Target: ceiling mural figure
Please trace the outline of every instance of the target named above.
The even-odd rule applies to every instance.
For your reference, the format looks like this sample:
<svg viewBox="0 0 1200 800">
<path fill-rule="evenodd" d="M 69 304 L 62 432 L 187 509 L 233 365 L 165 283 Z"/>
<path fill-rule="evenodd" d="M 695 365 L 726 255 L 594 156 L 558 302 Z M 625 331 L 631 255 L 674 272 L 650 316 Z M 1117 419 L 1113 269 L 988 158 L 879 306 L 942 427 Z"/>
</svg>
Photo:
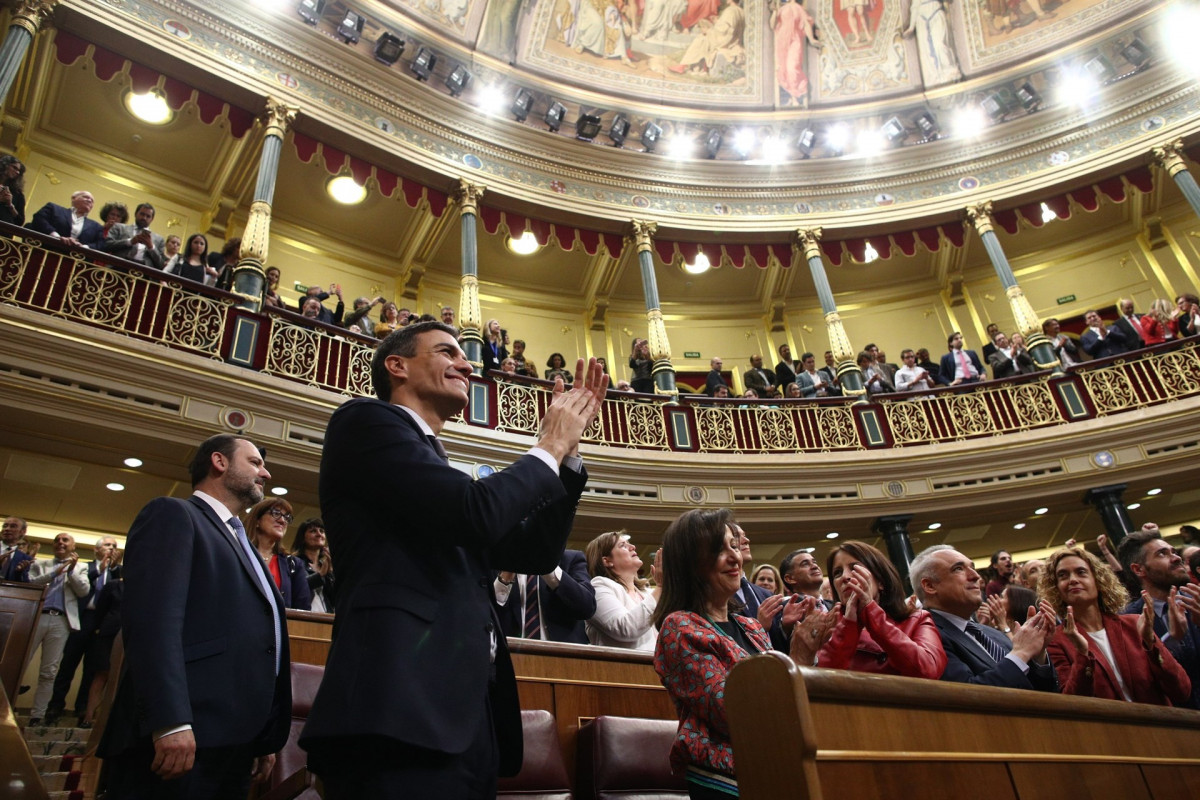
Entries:
<svg viewBox="0 0 1200 800">
<path fill-rule="evenodd" d="M 815 20 L 799 0 L 782 0 L 779 4 L 773 6 L 769 23 L 774 32 L 774 52 L 778 90 L 778 101 L 781 106 L 794 106 L 807 107 L 809 83 L 806 62 L 808 43 L 818 48 L 822 46 L 815 36 L 814 28 Z"/>
<path fill-rule="evenodd" d="M 745 13 L 742 7 L 742 0 L 726 0 L 714 23 L 693 39 L 677 64 L 670 66 L 671 71 L 679 73 L 689 70 L 694 74 L 711 74 L 715 76 L 736 79 L 738 75 L 730 75 L 730 69 L 744 69 L 745 61 L 744 39 Z"/>
<path fill-rule="evenodd" d="M 518 25 L 520 21 L 522 8 L 529 8 L 524 0 L 490 0 L 487 5 L 477 47 L 485 52 L 505 59 L 514 64 L 517 50 Z"/>
<path fill-rule="evenodd" d="M 816 0 L 813 16 L 825 46 L 819 52 L 820 69 L 819 96 L 822 100 L 885 94 L 912 87 L 915 71 L 910 66 L 910 46 L 901 36 L 902 25 L 908 22 L 902 18 L 902 0 Z"/>
<path fill-rule="evenodd" d="M 938 86 L 960 80 L 962 75 L 952 41 L 951 27 L 947 7 L 949 0 L 911 0 L 909 26 L 904 32 L 905 37 L 915 37 L 923 81 L 926 87 Z"/>
</svg>

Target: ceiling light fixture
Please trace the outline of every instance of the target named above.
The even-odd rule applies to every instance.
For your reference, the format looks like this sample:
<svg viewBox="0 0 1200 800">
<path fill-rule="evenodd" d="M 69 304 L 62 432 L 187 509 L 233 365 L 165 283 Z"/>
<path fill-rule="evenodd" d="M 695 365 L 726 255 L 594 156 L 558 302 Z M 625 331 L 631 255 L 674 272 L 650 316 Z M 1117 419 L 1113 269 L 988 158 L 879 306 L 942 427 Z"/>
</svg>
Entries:
<svg viewBox="0 0 1200 800">
<path fill-rule="evenodd" d="M 468 71 L 466 67 L 460 64 L 456 64 L 454 68 L 446 78 L 445 83 L 452 97 L 456 97 L 460 96 L 470 84 L 473 75 Z"/>
<path fill-rule="evenodd" d="M 833 152 L 838 155 L 842 154 L 849 143 L 850 133 L 849 127 L 843 123 L 838 123 L 825 130 L 824 140 L 827 147 Z"/>
<path fill-rule="evenodd" d="M 1026 523 L 1016 523 L 1018 524 L 1014 524 L 1013 528 L 1016 530 L 1021 530 L 1025 528 L 1026 527 Z"/>
<path fill-rule="evenodd" d="M 742 128 L 737 130 L 734 136 L 733 146 L 735 151 L 741 159 L 747 158 L 753 151 L 757 143 L 757 134 L 755 130 L 751 128 Z"/>
<path fill-rule="evenodd" d="M 122 484 L 114 482 L 106 484 L 106 488 L 111 491 L 115 492 L 119 492 L 125 490 L 125 486 Z"/>
<path fill-rule="evenodd" d="M 709 131 L 704 140 L 704 152 L 708 159 L 715 159 L 722 145 L 723 139 L 723 133 L 718 129 L 714 128 Z"/>
<path fill-rule="evenodd" d="M 711 262 L 704 252 L 700 250 L 691 264 L 685 261 L 683 265 L 684 272 L 694 275 L 699 275 L 708 271 L 711 267 Z"/>
<path fill-rule="evenodd" d="M 400 59 L 405 47 L 405 41 L 392 33 L 384 32 L 377 38 L 374 50 L 374 59 L 388 66 L 394 65 Z"/>
<path fill-rule="evenodd" d="M 284 496 L 288 494 L 288 489 L 284 487 L 280 486 L 276 486 L 271 489 L 271 493 L 276 496 Z"/>
<path fill-rule="evenodd" d="M 632 126 L 626 114 L 617 113 L 614 117 L 609 129 L 609 137 L 615 147 L 621 147 L 624 143 Z"/>
<path fill-rule="evenodd" d="M 831 540 L 838 538 L 840 534 L 837 532 L 831 532 L 826 534 L 826 538 Z"/>
<path fill-rule="evenodd" d="M 543 119 L 551 132 L 557 132 L 561 126 L 566 112 L 566 108 L 561 102 L 553 101 L 543 117 Z"/>
<path fill-rule="evenodd" d="M 487 86 L 476 92 L 476 102 L 481 111 L 490 115 L 497 115 L 504 109 L 505 96 L 502 87 L 493 84 Z"/>
<path fill-rule="evenodd" d="M 689 136 L 683 133 L 677 132 L 670 139 L 668 143 L 668 150 L 669 154 L 672 158 L 680 160 L 690 158 L 695 150 L 695 141 Z"/>
<path fill-rule="evenodd" d="M 811 128 L 804 128 L 798 137 L 796 143 L 796 148 L 801 154 L 803 158 L 809 158 L 816 144 L 816 131 Z"/>
<path fill-rule="evenodd" d="M 143 461 L 135 457 L 130 457 L 125 459 L 123 463 L 130 468 L 138 468 L 143 465 Z"/>
<path fill-rule="evenodd" d="M 642 131 L 641 140 L 645 152 L 650 153 L 654 152 L 656 146 L 663 133 L 663 129 L 658 125 L 652 122 L 647 122 Z"/>
<path fill-rule="evenodd" d="M 1011 95 L 1005 90 L 992 92 L 992 93 L 984 97 L 980 104 L 981 108 L 986 115 L 994 121 L 1000 120 L 1009 112 L 1012 107 Z"/>
<path fill-rule="evenodd" d="M 531 92 L 526 89 L 520 88 L 515 96 L 512 104 L 510 110 L 517 122 L 524 122 L 532 109 L 533 101 L 533 96 Z"/>
<path fill-rule="evenodd" d="M 760 159 L 764 162 L 770 164 L 780 164 L 787 160 L 788 150 L 788 143 L 781 137 L 772 135 L 764 139 L 760 147 Z"/>
<path fill-rule="evenodd" d="M 1058 218 L 1057 213 L 1049 207 L 1047 203 L 1043 202 L 1040 205 L 1042 223 L 1048 223 Z"/>
<path fill-rule="evenodd" d="M 883 151 L 885 144 L 885 139 L 881 130 L 861 130 L 855 138 L 855 146 L 857 155 L 870 158 L 879 154 Z"/>
<path fill-rule="evenodd" d="M 974 138 L 979 136 L 987 126 L 987 118 L 982 109 L 975 107 L 959 109 L 953 116 L 951 126 L 953 135 L 962 138 Z"/>
<path fill-rule="evenodd" d="M 880 133 L 888 143 L 895 145 L 901 144 L 907 135 L 907 131 L 898 117 L 893 116 L 889 119 L 881 126 Z"/>
<path fill-rule="evenodd" d="M 1131 510 L 1136 510 L 1141 507 L 1141 504 L 1136 502 L 1127 505 L 1127 509 L 1133 511 Z"/>
<path fill-rule="evenodd" d="M 300 16 L 305 22 L 311 25 L 316 25 L 319 21 L 326 5 L 327 0 L 301 0 L 298 5 L 297 9 Z"/>
<path fill-rule="evenodd" d="M 869 242 L 865 242 L 863 264 L 875 262 L 879 258 L 879 254 Z"/>
<path fill-rule="evenodd" d="M 351 10 L 347 10 L 344 15 L 336 30 L 336 34 L 347 44 L 354 45 L 360 41 L 361 35 L 364 28 L 365 20 L 361 15 Z"/>
<path fill-rule="evenodd" d="M 942 527 L 942 523 L 938 522 L 933 522 L 935 523 L 930 523 L 926 528 L 931 531 L 940 529 Z"/>
<path fill-rule="evenodd" d="M 1147 495 L 1151 496 L 1155 496 L 1159 494 L 1163 491 L 1161 488 L 1154 488 L 1147 491 Z"/>
<path fill-rule="evenodd" d="M 425 81 L 432 75 L 436 66 L 437 56 L 432 50 L 427 47 L 421 47 L 416 56 L 410 65 L 410 70 L 419 81 Z"/>
<path fill-rule="evenodd" d="M 922 137 L 921 141 L 926 142 L 937 140 L 940 136 L 940 129 L 936 119 L 930 112 L 924 112 L 914 118 L 913 123 L 920 133 Z"/>
<path fill-rule="evenodd" d="M 125 95 L 126 108 L 138 119 L 148 124 L 161 126 L 172 119 L 173 113 L 167 102 L 165 97 L 161 90 L 155 88 L 145 93 L 139 94 L 130 92 Z"/>
<path fill-rule="evenodd" d="M 1033 512 L 1037 515 L 1043 515 L 1047 513 L 1049 509 L 1046 507 L 1041 507 L 1037 509 Z"/>
<path fill-rule="evenodd" d="M 363 202 L 366 196 L 366 188 L 358 183 L 349 175 L 339 175 L 328 180 L 326 186 L 327 192 L 336 202 L 347 205 L 355 205 Z"/>
<path fill-rule="evenodd" d="M 1032 113 L 1040 109 L 1042 102 L 1042 96 L 1033 86 L 1028 80 L 1015 89 L 1015 96 L 1022 106 L 1028 113 Z"/>
<path fill-rule="evenodd" d="M 575 122 L 576 132 L 576 138 L 582 141 L 591 142 L 600 134 L 602 127 L 600 112 L 596 111 L 584 112 L 581 111 Z"/>
<path fill-rule="evenodd" d="M 539 250 L 541 246 L 538 242 L 536 236 L 530 231 L 524 231 L 520 237 L 515 237 L 509 236 L 506 240 L 506 245 L 511 252 L 521 255 L 529 255 Z"/>
</svg>

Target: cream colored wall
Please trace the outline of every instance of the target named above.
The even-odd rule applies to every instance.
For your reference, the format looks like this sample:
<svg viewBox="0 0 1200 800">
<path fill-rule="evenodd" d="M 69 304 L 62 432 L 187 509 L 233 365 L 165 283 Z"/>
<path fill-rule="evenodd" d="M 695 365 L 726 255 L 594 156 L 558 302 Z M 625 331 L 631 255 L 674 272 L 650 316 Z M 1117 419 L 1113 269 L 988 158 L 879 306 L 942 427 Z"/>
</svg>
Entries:
<svg viewBox="0 0 1200 800">
<path fill-rule="evenodd" d="M 838 306 L 848 339 L 856 353 L 870 343 L 878 345 L 892 363 L 900 363 L 900 352 L 906 348 L 928 348 L 935 359 L 945 350 L 946 335 L 956 328 L 939 293 L 932 290 L 926 294 L 876 303 L 863 301 Z M 785 315 L 793 358 L 799 358 L 806 350 L 814 353 L 819 367 L 824 363 L 824 352 L 830 348 L 823 315 L 818 307 Z"/>
</svg>

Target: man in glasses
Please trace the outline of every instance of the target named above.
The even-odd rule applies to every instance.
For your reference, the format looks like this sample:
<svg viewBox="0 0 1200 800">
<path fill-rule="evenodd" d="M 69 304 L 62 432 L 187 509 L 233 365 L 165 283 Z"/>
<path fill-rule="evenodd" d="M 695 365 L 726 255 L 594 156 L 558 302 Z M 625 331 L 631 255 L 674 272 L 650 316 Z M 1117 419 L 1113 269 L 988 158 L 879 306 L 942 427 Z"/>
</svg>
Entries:
<svg viewBox="0 0 1200 800">
<path fill-rule="evenodd" d="M 30 650 L 29 662 L 39 646 L 42 650 L 37 689 L 34 696 L 29 726 L 41 725 L 46 714 L 66 642 L 71 632 L 79 630 L 79 599 L 88 595 L 89 587 L 86 564 L 80 564 L 75 551 L 75 542 L 71 534 L 59 533 L 53 541 L 54 558 L 50 559 L 36 559 L 29 569 L 29 583 L 47 586 L 39 621 Z"/>
</svg>

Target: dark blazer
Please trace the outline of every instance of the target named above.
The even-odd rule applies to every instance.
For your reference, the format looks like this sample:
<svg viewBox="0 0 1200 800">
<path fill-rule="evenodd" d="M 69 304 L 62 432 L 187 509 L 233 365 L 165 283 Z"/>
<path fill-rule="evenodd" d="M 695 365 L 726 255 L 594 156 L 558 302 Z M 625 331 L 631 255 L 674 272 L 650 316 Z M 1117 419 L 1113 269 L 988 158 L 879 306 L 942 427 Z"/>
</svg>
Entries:
<svg viewBox="0 0 1200 800">
<path fill-rule="evenodd" d="M 302 610 L 311 610 L 311 591 L 309 585 L 308 572 L 304 560 L 297 556 L 276 554 L 274 558 L 279 564 L 281 579 L 279 590 L 286 608 Z"/>
<path fill-rule="evenodd" d="M 954 379 L 957 365 L 957 359 L 953 350 L 943 355 L 941 359 L 937 379 L 942 385 L 950 385 Z M 962 352 L 966 354 L 967 358 L 979 373 L 979 380 L 987 379 L 987 374 L 975 351 L 964 348 Z"/>
<path fill-rule="evenodd" d="M 132 260 L 136 252 L 137 245 L 132 242 L 133 237 L 137 235 L 140 229 L 135 225 L 117 223 L 112 225 L 102 246 L 104 251 L 121 258 Z M 145 248 L 142 263 L 159 269 L 163 268 L 165 263 L 164 252 L 165 241 L 161 235 L 151 232 L 152 245 Z"/>
<path fill-rule="evenodd" d="M 63 207 L 52 203 L 46 203 L 33 217 L 28 227 L 33 230 L 48 235 L 56 233 L 61 237 L 69 237 L 71 233 L 72 209 Z M 79 237 L 80 244 L 90 247 L 99 247 L 103 242 L 103 232 L 101 224 L 91 219 L 85 219 Z"/>
<path fill-rule="evenodd" d="M 516 683 L 504 636 L 496 629 L 492 598 L 494 569 L 540 575 L 558 566 L 587 475 L 565 468 L 557 475 L 535 456 L 525 455 L 498 473 L 475 481 L 443 460 L 409 414 L 400 407 L 375 399 L 354 399 L 334 411 L 326 431 L 319 483 L 322 515 L 338 570 L 337 621 L 323 679 L 300 740 L 318 774 L 353 737 L 381 737 L 450 754 L 462 753 L 488 718 L 482 698 L 488 697 L 500 752 L 501 775 L 516 774 L 522 761 L 522 736 Z M 494 667 L 488 661 L 491 635 L 497 639 Z M 356 467 L 365 460 L 378 468 L 366 474 Z"/>
<path fill-rule="evenodd" d="M 101 756 L 111 758 L 134 748 L 148 748 L 152 732 L 190 722 L 198 749 L 251 744 L 255 755 L 275 754 L 286 741 L 291 721 L 291 689 L 287 632 L 281 597 L 272 590 L 273 600 L 280 610 L 282 632 L 279 674 L 275 673 L 275 634 L 270 606 L 254 570 L 263 571 L 261 560 L 251 561 L 216 513 L 203 499 L 193 496 L 186 499 L 159 497 L 141 509 L 129 532 L 123 567 L 123 600 L 121 608 L 125 652 L 121 683 L 101 745 Z"/>
<path fill-rule="evenodd" d="M 721 372 L 716 370 L 710 370 L 706 378 L 705 392 L 709 397 L 714 396 L 716 388 L 723 385 L 727 385 Z"/>
<path fill-rule="evenodd" d="M 1027 673 L 1023 672 L 1016 663 L 1006 658 L 997 663 L 982 651 L 980 646 L 968 633 L 961 631 L 940 613 L 931 609 L 931 615 L 940 635 L 947 658 L 947 664 L 940 680 L 974 684 L 1054 692 L 1058 690 L 1056 675 L 1051 663 L 1040 665 L 1031 662 Z M 980 625 L 983 634 L 1002 648 L 1006 654 L 1011 651 L 1012 645 L 1008 638 L 1000 632 L 986 625 Z"/>
<path fill-rule="evenodd" d="M 1132 324 L 1124 316 L 1118 316 L 1112 327 L 1119 329 L 1122 333 L 1127 350 L 1135 350 L 1145 347 L 1143 332 L 1140 323 L 1141 315 L 1133 315 L 1138 323 Z"/>
<path fill-rule="evenodd" d="M 497 353 L 493 353 L 491 343 L 485 339 L 481 346 L 483 369 L 484 374 L 489 370 L 499 370 L 504 360 L 509 357 L 508 349 L 501 343 L 497 343 Z"/>
<path fill-rule="evenodd" d="M 1025 351 L 1017 353 L 1015 361 L 1002 352 L 998 350 L 989 357 L 989 364 L 992 370 L 993 378 L 998 379 L 1009 377 L 1019 374 L 1031 374 L 1037 370 L 1030 355 Z"/>
<path fill-rule="evenodd" d="M 35 559 L 16 548 L 0 570 L 0 579 L 18 582 L 29 582 L 28 567 L 24 569 L 19 569 L 20 565 L 26 562 L 31 562 Z"/>
<path fill-rule="evenodd" d="M 796 380 L 797 373 L 793 366 L 794 362 L 790 363 L 785 361 L 780 361 L 775 368 L 775 374 L 778 380 L 777 388 L 779 389 L 781 394 L 785 394 L 786 386 Z"/>
<path fill-rule="evenodd" d="M 541 622 L 549 641 L 589 644 L 583 622 L 595 615 L 596 609 L 595 590 L 590 580 L 584 553 L 577 550 L 565 550 L 559 565 L 562 569 L 562 577 L 557 588 L 551 590 L 539 574 L 537 581 L 537 590 L 540 604 Z M 520 588 L 514 585 L 511 590 L 508 601 L 504 606 L 495 606 L 505 636 L 522 637 L 524 623 L 524 610 Z"/>
<path fill-rule="evenodd" d="M 1080 343 L 1085 352 L 1094 359 L 1099 359 L 1124 353 L 1130 349 L 1124 333 L 1118 328 L 1114 326 L 1108 326 L 1106 338 L 1102 339 L 1090 328 L 1084 331 L 1080 338 Z"/>
<path fill-rule="evenodd" d="M 758 393 L 759 397 L 766 397 L 768 392 L 768 386 L 778 387 L 776 375 L 773 371 L 764 367 L 761 372 L 753 367 L 749 367 L 743 374 L 743 382 L 746 388 L 754 388 Z"/>
<path fill-rule="evenodd" d="M 1170 639 L 1165 642 L 1167 649 L 1185 671 L 1191 681 L 1192 691 L 1190 699 L 1181 705 L 1195 709 L 1200 709 L 1200 625 L 1185 611 L 1187 621 L 1187 634 L 1183 640 Z M 1128 605 L 1123 612 L 1127 614 L 1140 614 L 1144 607 L 1144 600 L 1140 597 Z M 1167 622 L 1155 615 L 1155 631 L 1160 638 L 1168 634 Z"/>
</svg>

